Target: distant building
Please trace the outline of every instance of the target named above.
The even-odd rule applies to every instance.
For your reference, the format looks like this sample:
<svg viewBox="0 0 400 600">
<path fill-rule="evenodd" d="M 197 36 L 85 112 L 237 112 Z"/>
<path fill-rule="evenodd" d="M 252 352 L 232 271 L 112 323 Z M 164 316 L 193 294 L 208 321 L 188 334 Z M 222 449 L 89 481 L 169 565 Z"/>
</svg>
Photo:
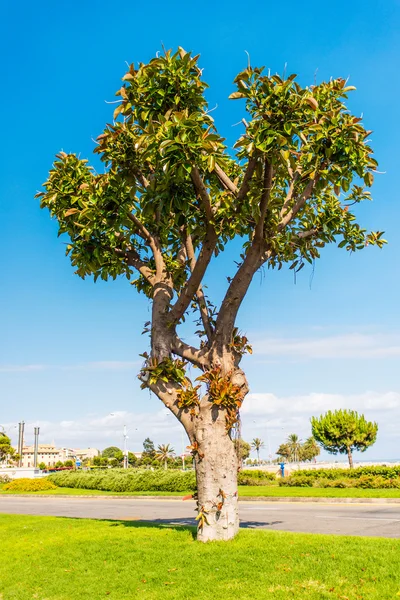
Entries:
<svg viewBox="0 0 400 600">
<path fill-rule="evenodd" d="M 84 449 L 75 449 L 74 452 L 75 457 L 78 458 L 82 461 L 86 459 L 92 460 L 93 458 L 98 456 L 100 455 L 100 451 L 98 449 L 94 448 L 88 448 Z"/>
<path fill-rule="evenodd" d="M 43 463 L 47 466 L 53 467 L 58 462 L 64 462 L 69 459 L 74 457 L 74 450 L 66 448 L 58 448 L 53 444 L 39 444 L 38 449 L 38 455 L 37 460 L 38 464 Z M 22 467 L 27 468 L 34 466 L 34 445 L 29 446 L 24 446 L 22 454 Z"/>
</svg>

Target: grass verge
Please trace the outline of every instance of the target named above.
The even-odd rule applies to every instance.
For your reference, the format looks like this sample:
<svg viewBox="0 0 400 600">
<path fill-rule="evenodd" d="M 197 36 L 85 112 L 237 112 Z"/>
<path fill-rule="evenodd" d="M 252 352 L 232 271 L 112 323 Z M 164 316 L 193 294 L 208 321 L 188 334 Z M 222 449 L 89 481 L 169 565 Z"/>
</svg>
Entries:
<svg viewBox="0 0 400 600">
<path fill-rule="evenodd" d="M 372 489 L 350 488 L 345 489 L 337 488 L 297 488 L 293 487 L 287 488 L 276 486 L 239 486 L 239 497 L 309 497 L 332 498 L 400 498 L 400 489 Z M 58 488 L 55 490 L 50 490 L 39 492 L 19 492 L 19 494 L 42 495 L 101 495 L 124 496 L 175 496 L 180 497 L 193 492 L 159 492 L 155 491 L 143 492 L 114 492 L 69 488 Z M 0 494 L 11 494 L 16 492 L 9 492 L 5 491 L 0 488 Z"/>
<path fill-rule="evenodd" d="M 400 540 L 299 534 L 259 531 L 242 531 L 233 542 L 202 545 L 194 541 L 192 528 L 150 526 L 128 521 L 101 521 L 65 518 L 0 515 L 2 538 L 0 549 L 0 593 L 5 600 L 30 600 L 34 598 L 50 600 L 98 600 L 108 597 L 114 600 L 132 600 L 136 599 L 163 600 L 229 600 L 239 598 L 243 600 L 285 599 L 308 600 L 338 599 L 355 600 L 387 600 L 397 598 L 400 590 Z"/>
</svg>

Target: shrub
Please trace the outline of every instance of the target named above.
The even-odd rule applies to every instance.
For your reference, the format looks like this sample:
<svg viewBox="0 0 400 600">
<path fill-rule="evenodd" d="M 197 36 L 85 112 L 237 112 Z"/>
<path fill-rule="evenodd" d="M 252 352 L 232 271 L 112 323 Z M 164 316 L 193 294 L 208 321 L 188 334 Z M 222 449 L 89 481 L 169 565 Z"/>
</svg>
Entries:
<svg viewBox="0 0 400 600">
<path fill-rule="evenodd" d="M 291 476 L 289 477 L 285 477 L 280 479 L 279 482 L 279 486 L 286 487 L 312 487 L 313 485 L 313 479 L 309 477 L 297 477 L 295 478 Z"/>
<path fill-rule="evenodd" d="M 267 485 L 276 480 L 275 474 L 266 471 L 260 470 L 242 470 L 238 475 L 238 484 L 248 486 L 262 486 Z"/>
<path fill-rule="evenodd" d="M 339 477 L 335 479 L 323 478 L 314 478 L 307 475 L 299 476 L 297 473 L 296 476 L 292 475 L 279 481 L 279 486 L 300 487 L 335 488 L 358 488 L 371 489 L 394 488 L 400 489 L 400 477 L 397 477 L 390 479 L 381 476 L 365 475 L 355 478 L 347 477 Z"/>
<path fill-rule="evenodd" d="M 155 471 L 145 470 L 123 470 L 114 469 L 104 471 L 62 472 L 50 475 L 49 478 L 56 486 L 73 488 L 90 489 L 119 492 L 154 491 L 164 491 L 173 492 L 194 491 L 196 488 L 196 479 L 194 471 L 169 471 L 159 470 Z"/>
<path fill-rule="evenodd" d="M 353 469 L 336 468 L 334 469 L 305 469 L 291 472 L 291 477 L 301 477 L 306 476 L 315 479 L 319 478 L 326 479 L 336 479 L 347 478 L 356 479 L 367 475 L 378 476 L 388 479 L 394 479 L 400 476 L 400 466 L 371 466 L 367 467 L 360 467 Z"/>
<path fill-rule="evenodd" d="M 5 485 L 3 489 L 7 491 L 24 492 L 32 492 L 43 491 L 47 490 L 56 489 L 57 486 L 46 478 L 39 479 L 19 478 L 21 479 L 16 479 Z"/>
<path fill-rule="evenodd" d="M 6 484 L 12 481 L 12 480 L 9 476 L 5 474 L 6 475 L 0 475 L 0 485 Z"/>
</svg>

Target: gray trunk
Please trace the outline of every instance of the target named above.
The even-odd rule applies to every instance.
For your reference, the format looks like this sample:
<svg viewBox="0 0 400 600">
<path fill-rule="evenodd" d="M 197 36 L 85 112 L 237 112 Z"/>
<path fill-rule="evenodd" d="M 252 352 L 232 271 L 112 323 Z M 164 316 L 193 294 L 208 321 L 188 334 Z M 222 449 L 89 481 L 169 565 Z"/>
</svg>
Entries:
<svg viewBox="0 0 400 600">
<path fill-rule="evenodd" d="M 347 452 L 348 456 L 349 464 L 350 469 L 352 469 L 354 465 L 353 464 L 353 459 L 352 452 L 350 448 L 347 448 Z"/>
<path fill-rule="evenodd" d="M 230 540 L 237 534 L 239 527 L 238 498 L 237 483 L 238 460 L 233 443 L 226 431 L 224 418 L 217 410 L 203 407 L 195 433 L 195 437 L 199 447 L 199 452 L 195 455 L 199 514 L 203 514 L 208 522 L 199 520 L 198 540 L 203 542 L 215 540 Z"/>
</svg>

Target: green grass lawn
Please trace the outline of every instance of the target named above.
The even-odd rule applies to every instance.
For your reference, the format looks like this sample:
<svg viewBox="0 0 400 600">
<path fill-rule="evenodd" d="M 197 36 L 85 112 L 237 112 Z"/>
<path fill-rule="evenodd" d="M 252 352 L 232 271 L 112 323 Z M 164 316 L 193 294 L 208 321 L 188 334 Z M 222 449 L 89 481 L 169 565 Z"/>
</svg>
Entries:
<svg viewBox="0 0 400 600">
<path fill-rule="evenodd" d="M 400 540 L 315 535 L 243 530 L 233 542 L 202 544 L 193 541 L 193 529 L 142 525 L 131 521 L 101 521 L 65 518 L 0 515 L 0 597 L 4 600 L 97 600 L 109 597 L 114 600 L 261 600 L 265 599 L 286 600 L 291 598 L 299 600 L 377 600 L 394 599 L 400 595 Z"/>
<path fill-rule="evenodd" d="M 333 498 L 400 498 L 400 489 L 368 489 L 352 488 L 348 489 L 332 488 L 300 488 L 290 487 L 286 488 L 272 485 L 273 486 L 239 486 L 239 497 L 310 497 Z M 192 492 L 156 492 L 152 491 L 146 492 L 113 492 L 68 488 L 58 488 L 55 490 L 49 490 L 41 492 L 19 492 L 20 494 L 47 495 L 103 495 L 126 496 L 144 495 L 161 496 L 176 496 L 181 497 Z M 7 492 L 0 488 L 0 494 L 11 494 L 17 492 Z"/>
</svg>

